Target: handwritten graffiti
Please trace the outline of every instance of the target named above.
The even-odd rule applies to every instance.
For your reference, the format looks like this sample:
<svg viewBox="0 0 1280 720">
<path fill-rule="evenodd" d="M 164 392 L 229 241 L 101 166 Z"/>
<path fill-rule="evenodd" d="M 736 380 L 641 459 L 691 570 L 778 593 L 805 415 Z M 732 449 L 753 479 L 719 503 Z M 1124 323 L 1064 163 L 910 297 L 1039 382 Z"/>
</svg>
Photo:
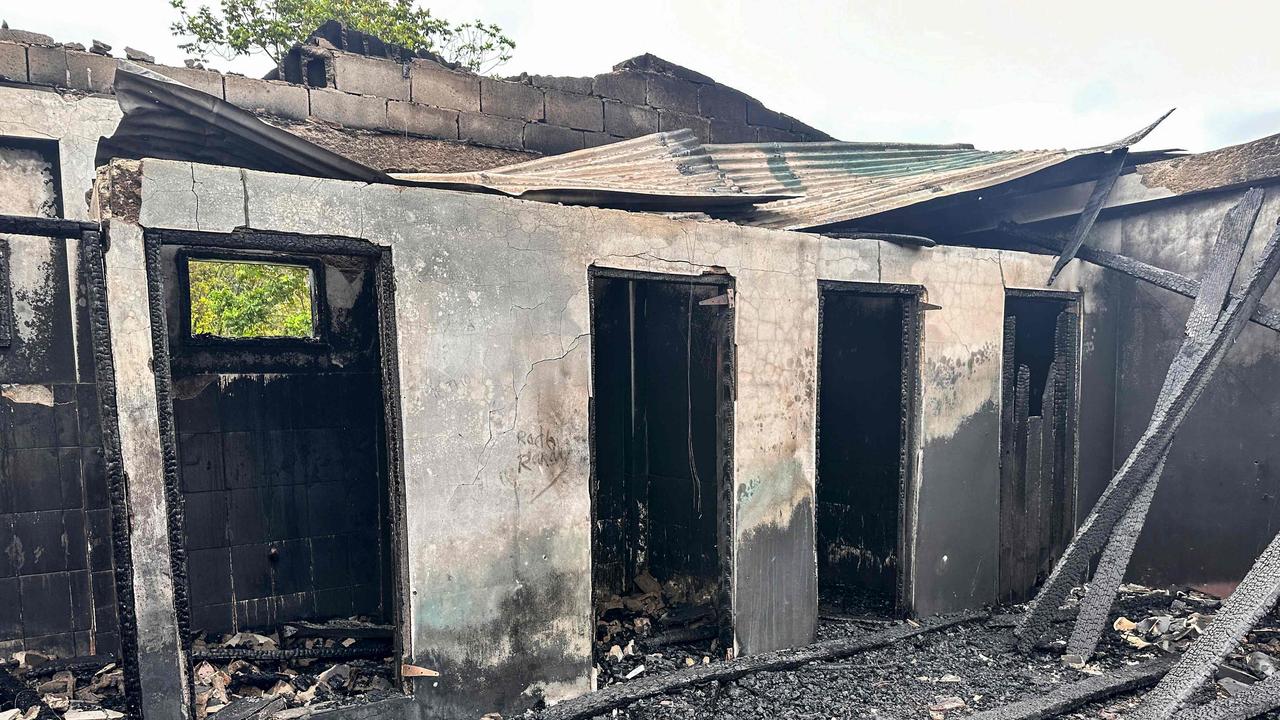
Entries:
<svg viewBox="0 0 1280 720">
<path fill-rule="evenodd" d="M 540 428 L 535 432 L 517 431 L 517 441 L 519 449 L 516 464 L 518 473 L 545 468 L 560 468 L 569 462 L 570 452 L 568 447 L 544 428 Z"/>
</svg>

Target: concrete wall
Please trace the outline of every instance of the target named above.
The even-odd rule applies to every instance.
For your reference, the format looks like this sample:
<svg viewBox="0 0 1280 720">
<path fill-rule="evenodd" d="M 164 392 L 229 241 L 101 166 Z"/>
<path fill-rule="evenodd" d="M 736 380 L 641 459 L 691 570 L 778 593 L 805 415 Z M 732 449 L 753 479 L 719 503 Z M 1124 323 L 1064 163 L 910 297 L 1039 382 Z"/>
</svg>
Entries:
<svg viewBox="0 0 1280 720">
<path fill-rule="evenodd" d="M 1280 528 L 1280 447 L 1277 430 L 1280 413 L 1280 335 L 1251 323 L 1233 347 L 1175 439 L 1163 479 L 1129 569 L 1128 579 L 1152 585 L 1195 584 L 1223 593 L 1230 590 Z M 1191 300 L 1116 274 L 1118 358 L 1113 467 L 1119 467 L 1146 426 L 1165 372 L 1181 341 Z M 1238 200 L 1243 191 L 1231 191 L 1129 207 L 1123 216 L 1099 223 L 1097 234 L 1109 248 L 1194 278 L 1201 276 L 1224 213 Z M 1244 271 L 1275 228 L 1280 212 L 1280 187 L 1270 186 L 1246 253 Z M 1280 290 L 1273 286 L 1263 299 L 1274 306 L 1280 302 Z"/>
<path fill-rule="evenodd" d="M 830 139 L 826 134 L 766 106 L 742 92 L 718 83 L 706 76 L 646 54 L 619 64 L 612 72 L 590 77 L 524 76 L 502 79 L 451 69 L 427 59 L 414 59 L 409 63 L 308 46 L 308 58 L 325 64 L 324 86 L 318 87 L 198 69 L 139 63 L 147 68 L 251 111 L 291 121 L 317 120 L 353 129 L 370 130 L 548 155 L 582 149 L 665 130 L 690 128 L 705 142 L 804 141 Z M 0 81 L 65 88 L 92 93 L 111 93 L 119 58 L 87 52 L 76 45 L 0 42 Z M 302 80 L 302 76 L 285 67 L 291 79 Z"/>
<path fill-rule="evenodd" d="M 113 188 L 114 229 L 144 227 L 228 231 L 235 227 L 362 238 L 393 249 L 404 437 L 411 600 L 405 639 L 413 662 L 441 670 L 440 679 L 417 680 L 416 696 L 427 715 L 449 717 L 518 709 L 539 694 L 553 701 L 589 690 L 591 653 L 588 403 L 590 346 L 587 271 L 589 265 L 680 274 L 722 269 L 735 278 L 737 289 L 738 396 L 735 413 L 735 626 L 739 651 L 750 653 L 810 642 L 816 617 L 813 529 L 816 305 L 818 279 L 920 284 L 937 309 L 924 314 L 914 609 L 923 614 L 986 603 L 994 597 L 998 535 L 997 455 L 1003 288 L 1037 286 L 1049 268 L 1047 259 L 1016 253 L 943 247 L 927 250 L 621 212 L 533 203 L 488 196 L 318 180 L 159 161 L 142 163 L 140 214 L 132 214 L 129 186 Z M 520 438 L 528 434 L 552 435 L 566 451 L 545 466 L 521 467 Z M 112 244 L 107 267 L 140 263 L 136 243 Z M 145 353 L 146 335 L 115 336 L 117 354 Z M 1088 279 L 1073 265 L 1063 286 L 1088 290 Z M 137 482 L 160 482 L 151 474 L 130 476 Z"/>
</svg>

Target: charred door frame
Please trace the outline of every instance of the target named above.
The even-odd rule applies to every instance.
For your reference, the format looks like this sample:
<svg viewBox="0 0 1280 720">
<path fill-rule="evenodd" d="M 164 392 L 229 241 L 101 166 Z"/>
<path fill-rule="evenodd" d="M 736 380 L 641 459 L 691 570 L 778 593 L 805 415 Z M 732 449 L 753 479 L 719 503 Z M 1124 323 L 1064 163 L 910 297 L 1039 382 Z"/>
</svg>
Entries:
<svg viewBox="0 0 1280 720">
<path fill-rule="evenodd" d="M 915 457 L 919 442 L 920 424 L 919 412 L 921 387 L 920 376 L 923 330 L 923 300 L 925 288 L 919 285 L 826 280 L 818 280 L 817 336 L 815 360 L 815 435 L 814 439 L 815 475 L 815 509 L 817 504 L 816 486 L 821 427 L 818 414 L 822 388 L 821 365 L 825 293 L 834 292 L 895 297 L 903 301 L 902 322 L 901 444 L 899 456 L 898 529 L 898 551 L 900 564 L 896 579 L 895 606 L 897 614 L 906 615 L 911 612 L 915 584 L 914 571 L 915 520 L 919 481 Z M 814 522 L 815 546 L 817 526 Z"/>
<path fill-rule="evenodd" d="M 61 219 L 0 215 L 0 232 L 77 240 L 78 260 L 85 285 L 93 360 L 94 382 L 97 391 L 99 419 L 108 489 L 113 570 L 126 710 L 134 719 L 141 716 L 141 691 L 133 581 L 132 555 L 130 546 L 128 489 L 123 467 L 116 399 L 116 388 L 107 299 L 104 253 L 110 239 L 98 224 Z M 3 292 L 10 292 L 6 283 Z"/>
<path fill-rule="evenodd" d="M 726 309 L 728 316 L 724 326 L 725 346 L 729 349 L 718 374 L 723 385 L 719 390 L 723 398 L 717 410 L 720 441 L 717 445 L 719 475 L 718 482 L 717 512 L 719 516 L 717 546 L 720 568 L 717 593 L 716 609 L 720 619 L 719 638 L 723 646 L 732 647 L 733 638 L 734 504 L 735 483 L 733 457 L 735 439 L 734 412 L 737 394 L 736 357 L 736 307 L 731 300 Z M 722 288 L 732 297 L 737 283 L 732 275 L 716 273 L 689 275 L 630 270 L 590 265 L 588 271 L 589 316 L 591 335 L 591 382 L 589 392 L 589 439 L 590 473 L 589 481 L 591 558 L 588 575 L 591 580 L 591 644 L 595 645 L 595 610 L 597 606 L 596 585 L 594 578 L 594 550 L 597 539 L 596 526 L 598 485 L 596 427 L 596 383 L 598 375 L 595 327 L 597 316 L 595 302 L 597 282 L 601 280 L 633 280 L 716 286 Z"/>
<path fill-rule="evenodd" d="M 407 662 L 405 637 L 408 596 L 406 532 L 407 522 L 404 498 L 403 451 L 394 296 L 394 280 L 391 250 L 363 240 L 332 236 L 315 236 L 251 231 L 220 233 L 160 229 L 143 231 L 153 351 L 168 518 L 168 531 L 174 590 L 174 603 L 180 634 L 180 653 L 189 671 L 191 663 L 190 604 L 187 594 L 183 497 L 177 459 L 177 443 L 174 409 L 161 247 L 171 245 L 205 254 L 232 253 L 239 251 L 267 251 L 288 258 L 328 255 L 360 256 L 374 260 L 386 445 L 393 576 L 393 622 L 395 626 L 393 656 L 400 660 L 393 670 L 405 694 L 412 694 L 413 688 L 401 675 L 401 664 Z M 274 339 L 261 339 L 262 347 L 275 347 Z M 194 705 L 188 705 L 188 715 L 194 713 Z M 188 684 L 194 681 L 187 671 Z"/>
<path fill-rule="evenodd" d="M 1070 436 L 1064 461 L 1069 491 L 1065 497 L 1061 515 L 1065 522 L 1063 530 L 1069 542 L 1078 524 L 1077 512 L 1079 485 L 1079 413 L 1081 394 L 1083 355 L 1083 292 L 1075 291 L 1005 287 L 1004 298 L 1042 299 L 1063 303 L 1065 312 L 1074 314 L 1074 335 L 1069 365 L 1071 376 L 1071 399 L 1066 405 L 1063 421 Z M 1003 506 L 1006 484 L 1005 465 L 1010 446 L 1005 434 L 1013 424 L 1012 408 L 1014 395 L 1013 387 L 1017 380 L 1017 369 L 1005 361 L 1009 358 L 1006 352 L 1010 337 L 1007 304 L 1002 310 L 1003 322 L 1001 364 L 1001 416 L 999 439 L 1000 485 L 997 503 Z M 1001 601 L 1005 599 L 1005 569 L 1000 568 L 1005 560 L 1003 542 L 1012 520 L 1006 516 L 1003 507 L 998 507 L 1001 550 L 997 558 L 997 591 Z M 1021 442 L 1025 454 L 1026 439 L 1014 438 L 1015 443 Z"/>
</svg>

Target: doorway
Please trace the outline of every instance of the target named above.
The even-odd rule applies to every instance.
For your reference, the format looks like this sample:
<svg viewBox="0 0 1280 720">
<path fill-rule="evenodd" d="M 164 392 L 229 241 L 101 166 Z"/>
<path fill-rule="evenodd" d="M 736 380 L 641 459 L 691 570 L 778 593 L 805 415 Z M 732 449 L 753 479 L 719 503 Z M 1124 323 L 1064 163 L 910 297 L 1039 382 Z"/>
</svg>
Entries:
<svg viewBox="0 0 1280 720">
<path fill-rule="evenodd" d="M 1011 604 L 1029 599 L 1036 587 L 1049 574 L 1074 533 L 1077 472 L 1077 423 L 1080 334 L 1079 297 L 1073 293 L 1010 290 L 1006 292 L 1002 384 L 999 599 Z"/>
<path fill-rule="evenodd" d="M 597 656 L 617 647 L 650 648 L 692 644 L 705 650 L 722 652 L 732 641 L 729 607 L 734 353 L 733 279 L 723 275 L 685 276 L 647 274 L 592 268 L 590 274 L 592 316 L 592 459 L 593 595 L 595 602 Z"/>
<path fill-rule="evenodd" d="M 909 519 L 918 359 L 920 293 L 919 287 L 854 283 L 822 282 L 819 289 L 819 312 L 816 516 L 819 604 L 827 612 L 860 615 L 889 615 L 907 611 L 909 593 Z"/>
</svg>

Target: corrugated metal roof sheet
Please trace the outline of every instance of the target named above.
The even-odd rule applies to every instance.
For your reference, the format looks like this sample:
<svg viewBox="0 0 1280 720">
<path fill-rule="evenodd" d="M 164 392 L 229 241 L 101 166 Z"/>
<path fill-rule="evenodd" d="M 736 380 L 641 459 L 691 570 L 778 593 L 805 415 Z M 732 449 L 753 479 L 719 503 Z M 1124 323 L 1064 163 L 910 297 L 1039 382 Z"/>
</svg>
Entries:
<svg viewBox="0 0 1280 720">
<path fill-rule="evenodd" d="M 391 176 L 401 181 L 437 187 L 462 189 L 481 187 L 518 198 L 559 202 L 578 202 L 581 197 L 623 193 L 639 198 L 643 196 L 688 198 L 685 209 L 739 207 L 797 197 L 797 193 L 779 189 L 759 193 L 744 189 L 720 170 L 691 130 L 675 130 L 488 170 L 457 173 L 396 173 Z"/>
<path fill-rule="evenodd" d="M 1081 156 L 1111 151 L 1137 143 L 1163 119 L 1117 142 L 1080 150 L 982 151 L 967 145 L 933 145 L 839 142 L 732 144 L 699 144 L 690 130 L 667 132 L 481 172 L 452 174 L 398 174 L 396 179 L 438 186 L 480 185 L 519 197 L 573 203 L 562 194 L 578 187 L 622 192 L 684 195 L 713 215 L 745 224 L 781 229 L 814 229 L 874 215 L 941 197 L 999 185 Z M 757 203 L 723 207 L 723 200 L 742 193 Z"/>
</svg>

